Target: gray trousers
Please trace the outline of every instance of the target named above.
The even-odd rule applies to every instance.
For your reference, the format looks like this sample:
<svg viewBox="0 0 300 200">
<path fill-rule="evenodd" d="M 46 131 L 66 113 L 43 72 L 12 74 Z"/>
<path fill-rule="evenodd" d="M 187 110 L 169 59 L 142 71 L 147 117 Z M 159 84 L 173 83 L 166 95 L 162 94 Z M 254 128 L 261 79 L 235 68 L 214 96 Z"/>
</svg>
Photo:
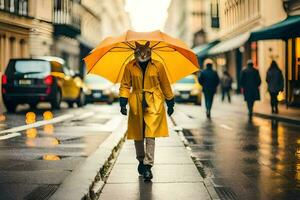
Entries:
<svg viewBox="0 0 300 200">
<path fill-rule="evenodd" d="M 137 160 L 141 162 L 143 161 L 145 165 L 151 165 L 151 167 L 154 163 L 155 142 L 155 138 L 145 138 L 142 140 L 136 140 L 134 141 L 136 152 L 136 156 Z"/>
</svg>

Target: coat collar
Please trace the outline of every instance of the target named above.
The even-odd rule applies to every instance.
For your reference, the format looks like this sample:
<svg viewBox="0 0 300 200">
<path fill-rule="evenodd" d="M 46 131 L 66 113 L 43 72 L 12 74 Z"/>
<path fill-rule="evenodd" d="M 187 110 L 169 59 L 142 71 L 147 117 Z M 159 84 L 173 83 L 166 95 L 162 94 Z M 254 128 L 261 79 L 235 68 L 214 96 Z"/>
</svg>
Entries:
<svg viewBox="0 0 300 200">
<path fill-rule="evenodd" d="M 133 64 L 134 65 L 139 68 L 141 69 L 141 67 L 139 65 L 137 60 L 135 58 Z M 148 63 L 147 68 L 150 63 L 153 65 L 154 63 L 152 57 Z"/>
</svg>

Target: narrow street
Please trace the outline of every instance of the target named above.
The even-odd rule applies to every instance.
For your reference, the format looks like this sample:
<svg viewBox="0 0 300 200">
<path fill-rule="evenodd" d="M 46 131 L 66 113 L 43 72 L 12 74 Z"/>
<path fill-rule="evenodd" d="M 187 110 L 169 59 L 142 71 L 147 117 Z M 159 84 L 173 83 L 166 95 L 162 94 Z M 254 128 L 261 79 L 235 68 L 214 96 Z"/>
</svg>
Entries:
<svg viewBox="0 0 300 200">
<path fill-rule="evenodd" d="M 49 112 L 48 105 L 42 105 L 36 110 L 30 111 L 36 114 L 36 121 L 42 121 L 46 116 L 57 118 L 71 114 L 70 118 L 54 124 L 48 124 L 35 128 L 31 128 L 11 133 L 0 137 L 0 199 L 10 200 L 11 199 L 47 199 L 52 195 L 67 176 L 90 155 L 95 151 L 98 147 L 111 133 L 116 127 L 120 125 L 120 117 L 118 107 L 115 105 L 108 106 L 109 105 L 88 105 L 82 108 L 75 108 L 69 109 L 63 108 L 59 111 Z M 2 127 L 6 129 L 24 125 L 27 116 L 27 121 L 33 118 L 26 107 L 19 107 L 18 112 L 14 114 L 3 115 Z"/>
<path fill-rule="evenodd" d="M 233 99 L 232 104 L 222 103 L 217 96 L 214 103 L 211 120 L 207 120 L 205 116 L 204 108 L 192 105 L 176 105 L 176 111 L 173 118 L 178 126 L 183 128 L 184 137 L 188 140 L 190 151 L 201 174 L 204 178 L 212 183 L 221 199 L 293 199 L 298 199 L 300 195 L 299 182 L 300 178 L 299 171 L 299 153 L 300 143 L 299 126 L 260 118 L 254 117 L 252 123 L 249 123 L 246 111 L 246 106 L 238 99 Z"/>
</svg>

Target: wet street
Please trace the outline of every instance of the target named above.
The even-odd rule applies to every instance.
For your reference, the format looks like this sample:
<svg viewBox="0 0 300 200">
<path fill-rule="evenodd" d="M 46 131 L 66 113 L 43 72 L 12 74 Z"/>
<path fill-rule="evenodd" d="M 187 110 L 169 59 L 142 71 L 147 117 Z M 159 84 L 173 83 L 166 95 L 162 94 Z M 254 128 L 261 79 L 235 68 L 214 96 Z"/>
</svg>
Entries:
<svg viewBox="0 0 300 200">
<path fill-rule="evenodd" d="M 300 126 L 254 117 L 252 123 L 249 123 L 246 113 L 246 107 L 240 99 L 233 98 L 233 104 L 223 103 L 217 98 L 213 107 L 211 120 L 206 119 L 203 107 L 186 104 L 176 104 L 175 112 L 172 117 L 177 126 L 183 128 L 183 135 L 188 143 L 188 148 L 199 171 L 204 180 L 212 184 L 221 199 L 239 199 L 243 200 L 266 199 L 299 199 L 300 193 Z M 101 104 L 91 104 L 80 108 L 73 108 L 69 109 L 65 106 L 59 111 L 50 111 L 48 105 L 41 105 L 37 110 L 30 110 L 26 107 L 19 107 L 17 113 L 0 115 L 1 127 L 0 133 L 7 129 L 12 130 L 8 133 L 0 136 L 0 199 L 8 200 L 13 199 L 48 199 L 72 171 L 86 160 L 124 120 L 119 113 L 118 104 L 109 105 Z M 54 124 L 42 124 L 48 120 L 57 120 Z M 43 122 L 37 127 L 29 127 L 35 122 Z"/>
<path fill-rule="evenodd" d="M 300 199 L 300 126 L 254 117 L 252 123 L 248 122 L 246 111 L 246 106 L 236 98 L 231 105 L 227 103 L 222 104 L 219 99 L 216 98 L 212 113 L 212 120 L 207 120 L 204 113 L 203 107 L 188 105 L 177 105 L 175 114 L 173 118 L 178 126 L 183 128 L 184 137 L 187 139 L 191 153 L 198 168 L 201 175 L 213 184 L 221 199 L 238 199 L 247 200 L 260 199 L 264 200 L 271 199 Z"/>
<path fill-rule="evenodd" d="M 109 106 L 105 105 L 88 105 L 82 108 L 77 108 L 67 109 L 66 106 L 59 111 L 50 111 L 46 104 L 35 110 L 29 110 L 25 107 L 19 107 L 17 113 L 1 115 L 1 129 L 15 128 L 9 133 L 0 136 L 0 199 L 6 200 L 15 199 L 47 199 L 51 196 L 66 177 L 80 164 L 97 149 L 100 144 L 109 136 L 116 127 L 120 125 L 121 119 L 116 105 Z M 38 121 L 43 122 L 49 120 L 57 120 L 57 123 L 42 125 L 34 128 L 30 128 L 30 124 Z M 19 127 L 26 124 L 29 125 L 28 127 Z"/>
</svg>

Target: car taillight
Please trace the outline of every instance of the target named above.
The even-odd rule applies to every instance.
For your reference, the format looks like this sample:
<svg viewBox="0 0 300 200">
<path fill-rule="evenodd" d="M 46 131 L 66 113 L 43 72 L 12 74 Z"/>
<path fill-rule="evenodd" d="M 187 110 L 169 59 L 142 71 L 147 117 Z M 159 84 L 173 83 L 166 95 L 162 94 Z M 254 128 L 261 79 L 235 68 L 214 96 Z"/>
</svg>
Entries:
<svg viewBox="0 0 300 200">
<path fill-rule="evenodd" d="M 51 92 L 51 87 L 48 87 L 46 90 L 46 94 L 48 94 L 48 96 Z"/>
<path fill-rule="evenodd" d="M 52 85 L 53 83 L 53 77 L 50 75 L 48 75 L 48 76 L 44 78 L 44 83 L 47 85 Z"/>
<path fill-rule="evenodd" d="M 4 75 L 2 77 L 2 83 L 3 85 L 7 84 L 7 77 L 8 76 Z"/>
</svg>

